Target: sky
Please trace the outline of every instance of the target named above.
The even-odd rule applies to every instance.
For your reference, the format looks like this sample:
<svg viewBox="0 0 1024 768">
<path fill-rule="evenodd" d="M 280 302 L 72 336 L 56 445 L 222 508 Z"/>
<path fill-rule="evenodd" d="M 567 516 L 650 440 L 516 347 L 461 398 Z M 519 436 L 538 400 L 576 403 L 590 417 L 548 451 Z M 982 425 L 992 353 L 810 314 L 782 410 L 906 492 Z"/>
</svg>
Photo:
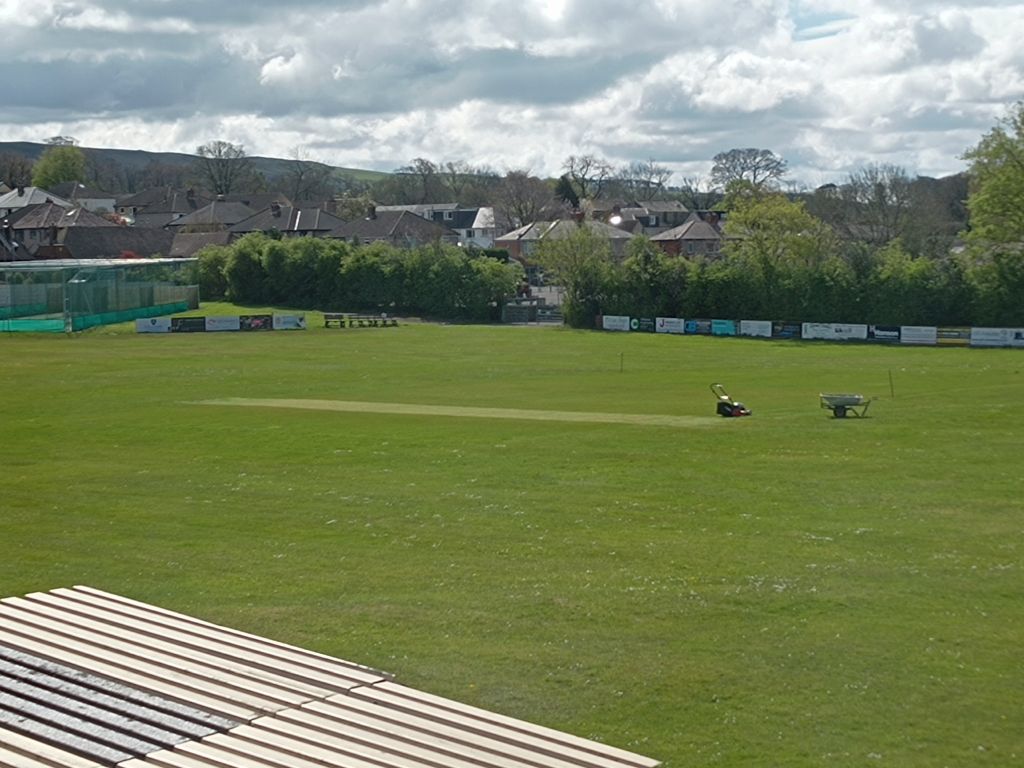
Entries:
<svg viewBox="0 0 1024 768">
<path fill-rule="evenodd" d="M 0 0 L 2 95 L 0 99 L 0 141 L 42 141 L 54 135 L 74 136 L 81 146 L 187 152 L 216 139 L 241 145 L 249 155 L 304 158 L 344 167 L 391 171 L 417 158 L 557 176 L 570 155 L 594 155 L 617 167 L 652 160 L 674 171 L 671 183 L 707 179 L 714 155 L 735 148 L 769 149 L 788 161 L 790 182 L 809 187 L 837 181 L 870 164 L 896 164 L 912 175 L 943 176 L 965 169 L 963 156 L 1024 93 L 1024 2 L 1001 1 L 853 0 L 586 0 L 291 0 L 273 3 L 260 0 Z"/>
</svg>

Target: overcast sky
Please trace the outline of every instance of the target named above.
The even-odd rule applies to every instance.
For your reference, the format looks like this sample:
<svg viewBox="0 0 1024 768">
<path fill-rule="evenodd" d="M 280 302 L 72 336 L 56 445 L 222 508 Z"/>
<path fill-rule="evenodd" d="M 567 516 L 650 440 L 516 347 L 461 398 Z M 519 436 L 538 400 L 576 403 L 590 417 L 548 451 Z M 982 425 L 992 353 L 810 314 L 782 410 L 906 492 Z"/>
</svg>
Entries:
<svg viewBox="0 0 1024 768">
<path fill-rule="evenodd" d="M 963 169 L 962 156 L 1024 92 L 1024 2 L 949 3 L 912 0 L 633 0 L 627 3 L 604 0 L 298 0 L 271 3 L 257 0 L 0 0 L 2 85 L 0 140 L 42 141 L 57 134 L 75 136 L 83 146 L 190 152 L 216 138 L 243 145 L 250 155 L 291 157 L 298 148 L 304 156 L 335 165 L 390 171 L 420 156 L 438 162 L 460 160 L 497 169 L 527 168 L 539 175 L 557 175 L 569 154 L 593 154 L 617 165 L 653 159 L 675 171 L 674 181 L 707 175 L 715 153 L 746 146 L 773 150 L 789 161 L 791 178 L 809 186 L 837 180 L 868 163 L 896 163 L 912 174 L 942 176 Z"/>
</svg>

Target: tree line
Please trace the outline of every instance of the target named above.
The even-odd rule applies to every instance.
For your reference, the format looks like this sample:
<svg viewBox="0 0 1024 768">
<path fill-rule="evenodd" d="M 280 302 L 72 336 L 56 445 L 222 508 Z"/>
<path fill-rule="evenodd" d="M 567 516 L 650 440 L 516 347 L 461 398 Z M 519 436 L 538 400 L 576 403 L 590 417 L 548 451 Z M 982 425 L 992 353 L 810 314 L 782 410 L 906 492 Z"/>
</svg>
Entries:
<svg viewBox="0 0 1024 768">
<path fill-rule="evenodd" d="M 229 245 L 208 247 L 199 253 L 196 278 L 203 300 L 227 300 L 244 305 L 270 305 L 310 310 L 359 311 L 428 317 L 441 320 L 498 321 L 505 301 L 519 290 L 523 268 L 482 250 L 471 251 L 439 243 L 408 249 L 380 243 L 356 245 L 343 240 L 308 237 L 281 239 L 254 232 Z"/>
</svg>

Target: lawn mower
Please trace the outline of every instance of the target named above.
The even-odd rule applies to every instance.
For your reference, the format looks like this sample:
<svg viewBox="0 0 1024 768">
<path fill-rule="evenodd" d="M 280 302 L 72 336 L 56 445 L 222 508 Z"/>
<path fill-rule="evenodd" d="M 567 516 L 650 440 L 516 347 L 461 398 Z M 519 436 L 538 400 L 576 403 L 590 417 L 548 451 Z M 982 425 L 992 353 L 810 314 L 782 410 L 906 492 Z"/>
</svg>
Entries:
<svg viewBox="0 0 1024 768">
<path fill-rule="evenodd" d="M 729 396 L 722 384 L 715 383 L 709 386 L 717 400 L 716 413 L 723 417 L 732 417 L 749 416 L 752 412 L 743 403 L 736 401 Z"/>
</svg>

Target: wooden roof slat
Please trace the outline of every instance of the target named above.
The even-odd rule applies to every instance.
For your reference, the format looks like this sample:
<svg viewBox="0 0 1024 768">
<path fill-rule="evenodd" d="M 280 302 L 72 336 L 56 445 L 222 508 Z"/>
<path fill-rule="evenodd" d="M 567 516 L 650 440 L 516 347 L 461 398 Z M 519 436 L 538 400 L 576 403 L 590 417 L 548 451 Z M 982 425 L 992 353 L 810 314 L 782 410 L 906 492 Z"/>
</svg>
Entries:
<svg viewBox="0 0 1024 768">
<path fill-rule="evenodd" d="M 101 601 L 114 609 L 120 609 L 170 620 L 197 633 L 222 637 L 228 642 L 232 640 L 265 649 L 270 653 L 286 654 L 311 665 L 323 665 L 326 670 L 343 668 L 361 682 L 369 684 L 385 679 L 389 679 L 389 675 L 366 666 L 235 629 L 216 624 L 163 608 L 85 586 L 77 586 L 73 588 L 57 588 L 52 593 L 68 596 L 73 599 Z"/>
<path fill-rule="evenodd" d="M 311 678 L 323 681 L 325 677 L 343 682 L 346 689 L 355 684 L 371 684 L 385 680 L 387 676 L 361 665 L 327 656 L 166 611 L 143 610 L 124 600 L 109 600 L 91 590 L 77 588 L 27 595 L 31 599 L 58 601 L 66 609 L 90 615 L 98 611 L 109 617 L 112 623 L 122 622 L 143 632 L 150 631 L 165 637 L 174 637 L 189 645 L 197 644 L 212 653 L 223 654 L 236 659 L 245 659 L 257 665 L 265 664 L 273 670 L 292 671 L 299 676 L 312 673 Z"/>
<path fill-rule="evenodd" d="M 19 733 L 0 727 L 0 766 L 7 766 L 2 761 L 8 759 L 7 755 L 13 755 L 16 759 L 10 765 L 14 768 L 34 768 L 38 766 L 68 768 L 106 768 L 103 764 L 45 743 Z"/>
<path fill-rule="evenodd" d="M 21 634 L 19 625 L 5 621 L 0 615 L 0 640 L 8 645 L 121 681 L 185 702 L 199 706 L 224 716 L 244 720 L 249 720 L 268 711 L 261 701 L 244 695 L 220 695 L 234 692 L 223 692 L 197 681 L 158 668 L 150 669 L 144 664 L 121 665 L 107 661 L 107 655 L 89 646 L 68 641 L 64 638 L 53 638 L 45 633 L 34 632 L 30 635 Z"/>
<path fill-rule="evenodd" d="M 146 648 L 147 656 L 183 661 L 195 668 L 216 668 L 276 689 L 292 691 L 308 698 L 315 698 L 337 692 L 337 688 L 312 685 L 253 665 L 237 661 L 233 658 L 210 654 L 201 646 L 188 647 L 153 635 L 141 633 L 124 625 L 119 625 L 93 619 L 38 601 L 15 599 L 13 604 L 43 618 L 54 620 L 93 634 L 89 636 L 108 638 L 122 647 L 129 645 Z"/>
<path fill-rule="evenodd" d="M 578 752 L 613 761 L 610 765 L 623 764 L 640 768 L 652 768 L 660 763 L 631 752 L 556 730 L 467 705 L 388 681 L 377 686 L 360 688 L 352 692 L 354 697 L 364 697 L 387 706 L 414 712 L 424 717 L 437 718 L 474 729 L 484 728 L 497 738 L 533 744 L 542 749 L 552 747 L 561 752 Z"/>
<path fill-rule="evenodd" d="M 525 764 L 477 751 L 437 739 L 431 742 L 410 732 L 411 738 L 403 739 L 383 728 L 375 727 L 371 719 L 367 718 L 365 723 L 339 721 L 301 709 L 283 711 L 273 717 L 261 718 L 253 722 L 251 726 L 277 732 L 302 740 L 348 750 L 354 745 L 374 746 L 387 754 L 421 761 L 425 764 L 447 768 L 479 768 L 482 759 L 486 758 L 485 764 L 494 768 L 522 768 Z"/>
<path fill-rule="evenodd" d="M 177 674 L 179 678 L 208 681 L 216 685 L 262 701 L 264 708 L 271 709 L 300 704 L 311 697 L 292 693 L 287 690 L 252 680 L 248 680 L 231 673 L 189 662 L 183 658 L 170 656 L 83 629 L 72 631 L 64 624 L 17 608 L 4 601 L 0 601 L 0 616 L 15 620 L 39 631 L 44 631 L 63 639 L 58 642 L 75 642 L 104 652 L 108 655 L 130 658 L 132 666 L 145 666 L 151 669 L 159 668 Z"/>
<path fill-rule="evenodd" d="M 236 762 L 225 764 L 230 768 L 318 768 L 323 768 L 324 762 L 305 759 L 283 751 L 228 734 L 219 734 L 200 742 L 194 742 L 182 745 L 179 750 L 188 754 L 203 758 L 212 756 L 222 760 L 226 756 L 233 756 Z M 335 761 L 326 765 L 344 766 L 346 768 L 381 768 L 381 765 L 353 758 L 347 758 L 343 761 Z"/>
</svg>

